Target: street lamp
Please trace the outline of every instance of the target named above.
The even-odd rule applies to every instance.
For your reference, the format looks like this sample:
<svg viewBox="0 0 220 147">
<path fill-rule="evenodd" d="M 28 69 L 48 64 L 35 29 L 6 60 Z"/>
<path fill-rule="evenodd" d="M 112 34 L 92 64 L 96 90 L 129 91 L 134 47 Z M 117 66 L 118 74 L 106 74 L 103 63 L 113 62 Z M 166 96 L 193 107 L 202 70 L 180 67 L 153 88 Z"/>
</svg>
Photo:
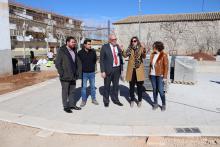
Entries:
<svg viewBox="0 0 220 147">
<path fill-rule="evenodd" d="M 205 0 L 202 0 L 202 12 L 204 12 L 204 8 Z"/>
<path fill-rule="evenodd" d="M 22 27 L 23 31 L 22 34 L 23 32 L 22 36 L 23 34 L 23 50 L 24 52 L 23 57 L 25 60 L 26 56 L 26 51 L 25 47 L 26 49 L 25 43 L 26 29 L 27 31 L 28 23 L 27 25 L 25 19 Z"/>
<path fill-rule="evenodd" d="M 26 49 L 25 42 L 26 32 L 28 27 L 28 23 L 27 25 L 25 20 L 24 18 L 24 22 L 22 27 L 23 31 L 22 30 L 23 40 L 23 53 L 24 51 L 23 56 L 23 62 L 25 67 L 25 71 L 27 71 L 27 62 L 29 62 L 26 58 Z M 19 68 L 19 72 L 20 74 L 20 70 Z"/>
<path fill-rule="evenodd" d="M 46 43 L 46 47 L 47 53 L 50 51 L 49 47 L 49 43 L 50 39 L 49 41 L 50 35 L 49 37 L 50 33 L 53 34 L 53 23 L 51 19 L 48 19 L 48 23 L 46 27 L 45 33 L 46 37 L 45 39 Z"/>
</svg>

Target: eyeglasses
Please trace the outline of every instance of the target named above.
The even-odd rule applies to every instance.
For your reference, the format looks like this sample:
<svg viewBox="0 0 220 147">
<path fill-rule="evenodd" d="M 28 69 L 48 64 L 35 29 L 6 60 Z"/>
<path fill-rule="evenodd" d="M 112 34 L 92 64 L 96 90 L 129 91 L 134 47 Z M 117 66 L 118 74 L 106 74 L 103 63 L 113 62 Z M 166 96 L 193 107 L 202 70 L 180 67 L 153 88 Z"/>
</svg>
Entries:
<svg viewBox="0 0 220 147">
<path fill-rule="evenodd" d="M 132 42 L 137 42 L 137 40 L 132 40 Z"/>
<path fill-rule="evenodd" d="M 116 38 L 110 40 L 115 41 L 118 39 Z"/>
</svg>

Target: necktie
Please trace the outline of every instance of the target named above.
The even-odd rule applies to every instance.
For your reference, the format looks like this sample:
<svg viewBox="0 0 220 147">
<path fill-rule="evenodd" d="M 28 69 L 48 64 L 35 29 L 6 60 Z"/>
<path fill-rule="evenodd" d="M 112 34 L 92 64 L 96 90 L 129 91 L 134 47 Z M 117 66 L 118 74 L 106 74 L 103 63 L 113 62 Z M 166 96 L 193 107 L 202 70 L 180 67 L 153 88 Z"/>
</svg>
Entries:
<svg viewBox="0 0 220 147">
<path fill-rule="evenodd" d="M 118 64 L 118 60 L 115 50 L 116 47 L 113 46 L 113 50 L 114 62 L 116 66 Z"/>
</svg>

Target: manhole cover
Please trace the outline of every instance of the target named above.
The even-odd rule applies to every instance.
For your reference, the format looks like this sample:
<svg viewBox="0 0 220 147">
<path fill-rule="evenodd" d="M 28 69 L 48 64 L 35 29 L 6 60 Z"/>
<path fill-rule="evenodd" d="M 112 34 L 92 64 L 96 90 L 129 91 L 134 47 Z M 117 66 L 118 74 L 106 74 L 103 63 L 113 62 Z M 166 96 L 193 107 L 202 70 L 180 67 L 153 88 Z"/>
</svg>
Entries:
<svg viewBox="0 0 220 147">
<path fill-rule="evenodd" d="M 176 133 L 201 133 L 200 129 L 198 128 L 175 128 Z"/>
</svg>

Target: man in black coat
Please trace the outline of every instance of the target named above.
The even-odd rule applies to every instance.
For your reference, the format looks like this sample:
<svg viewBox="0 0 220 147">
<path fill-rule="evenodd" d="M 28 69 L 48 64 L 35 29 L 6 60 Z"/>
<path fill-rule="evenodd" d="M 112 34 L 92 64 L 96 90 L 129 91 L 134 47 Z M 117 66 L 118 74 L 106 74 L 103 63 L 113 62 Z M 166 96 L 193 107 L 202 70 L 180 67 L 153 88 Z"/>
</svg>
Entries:
<svg viewBox="0 0 220 147">
<path fill-rule="evenodd" d="M 87 81 L 89 81 L 90 85 L 90 90 L 92 101 L 93 104 L 97 105 L 99 104 L 97 100 L 96 101 L 96 96 L 95 79 L 95 70 L 97 58 L 96 52 L 95 50 L 91 48 L 91 41 L 90 39 L 86 39 L 83 44 L 83 49 L 78 52 L 78 56 L 81 62 L 82 66 L 82 87 L 81 91 L 82 101 L 80 105 L 80 107 L 84 107 L 86 105 L 87 101 L 87 91 L 86 93 L 87 85 Z"/>
<path fill-rule="evenodd" d="M 103 98 L 104 106 L 107 107 L 109 106 L 109 99 L 110 89 L 111 81 L 113 84 L 113 97 L 112 99 L 114 103 L 120 106 L 123 106 L 123 104 L 119 102 L 118 96 L 119 84 L 119 80 L 121 73 L 123 69 L 123 65 L 122 52 L 120 48 L 117 44 L 117 39 L 115 35 L 111 34 L 110 36 L 109 34 L 109 43 L 103 45 L 101 49 L 100 56 L 100 63 L 101 75 L 103 79 L 104 77 L 104 93 Z"/>
<path fill-rule="evenodd" d="M 59 50 L 56 59 L 55 64 L 59 74 L 62 88 L 62 101 L 64 109 L 64 111 L 68 113 L 72 113 L 72 111 L 71 109 L 79 110 L 82 109 L 76 106 L 76 101 L 74 98 L 74 94 L 76 86 L 76 81 L 79 75 L 78 69 L 77 48 L 76 49 L 77 44 L 77 40 L 73 37 L 68 37 L 66 40 L 66 45 L 62 46 Z"/>
</svg>

